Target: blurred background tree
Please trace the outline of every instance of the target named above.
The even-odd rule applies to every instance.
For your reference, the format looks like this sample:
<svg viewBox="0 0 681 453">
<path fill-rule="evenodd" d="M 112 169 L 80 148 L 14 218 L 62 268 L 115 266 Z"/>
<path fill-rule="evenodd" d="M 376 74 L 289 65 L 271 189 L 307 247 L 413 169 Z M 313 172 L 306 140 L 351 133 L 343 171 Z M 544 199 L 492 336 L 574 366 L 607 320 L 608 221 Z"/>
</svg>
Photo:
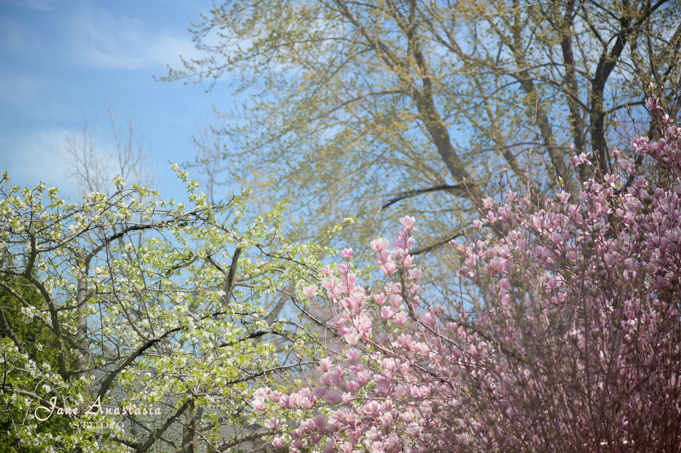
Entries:
<svg viewBox="0 0 681 453">
<path fill-rule="evenodd" d="M 107 147 L 97 137 L 97 125 L 93 126 L 89 125 L 85 114 L 79 135 L 73 132 L 67 136 L 63 148 L 66 152 L 66 159 L 64 163 L 69 169 L 72 182 L 81 193 L 98 192 L 111 195 L 116 189 L 112 179 L 119 174 L 123 179 L 124 186 L 129 187 L 136 184 L 152 187 L 158 184 L 157 171 L 154 165 L 151 153 L 145 145 L 145 140 L 132 113 L 126 114 L 124 126 L 119 123 L 113 110 L 107 104 L 107 110 L 111 131 L 112 145 Z"/>
<path fill-rule="evenodd" d="M 561 188 L 573 193 L 579 179 L 567 169 L 571 154 L 594 151 L 593 163 L 602 174 L 612 166 L 609 148 L 627 144 L 612 127 L 619 120 L 634 128 L 649 128 L 642 92 L 650 86 L 674 88 L 679 85 L 679 51 L 681 43 L 681 11 L 678 2 L 662 0 L 588 2 L 576 0 L 542 2 L 473 0 L 469 1 L 303 1 L 261 2 L 227 1 L 211 10 L 191 30 L 197 47 L 208 55 L 204 58 L 184 60 L 184 68 L 172 68 L 162 81 L 212 82 L 226 78 L 234 89 L 235 105 L 221 116 L 224 121 L 210 132 L 223 140 L 221 145 L 198 140 L 201 162 L 224 162 L 219 179 L 214 171 L 208 179 L 254 187 L 255 199 L 267 206 L 284 197 L 293 200 L 291 218 L 306 223 L 305 233 L 316 238 L 345 216 L 360 220 L 343 234 L 342 243 L 365 244 L 406 213 L 419 218 L 421 243 L 416 253 L 439 254 L 440 247 L 483 211 L 482 198 L 501 196 L 507 184 L 529 188 L 539 197 Z M 670 113 L 677 115 L 679 98 L 671 98 Z"/>
</svg>

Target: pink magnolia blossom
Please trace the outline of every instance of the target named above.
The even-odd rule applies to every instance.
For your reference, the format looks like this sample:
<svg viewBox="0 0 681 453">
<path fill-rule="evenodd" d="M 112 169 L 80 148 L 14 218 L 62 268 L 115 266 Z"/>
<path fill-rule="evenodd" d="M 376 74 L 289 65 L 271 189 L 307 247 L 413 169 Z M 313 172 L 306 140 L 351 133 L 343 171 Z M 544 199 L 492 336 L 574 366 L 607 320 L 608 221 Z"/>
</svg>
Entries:
<svg viewBox="0 0 681 453">
<path fill-rule="evenodd" d="M 317 288 L 316 285 L 310 285 L 303 288 L 303 291 L 305 295 L 308 299 L 313 299 L 317 292 Z"/>
<path fill-rule="evenodd" d="M 373 249 L 378 252 L 380 252 L 386 249 L 389 245 L 389 241 L 386 239 L 381 238 L 379 239 L 373 240 L 370 245 L 372 249 Z"/>
<path fill-rule="evenodd" d="M 416 221 L 414 217 L 408 216 L 406 216 L 401 219 L 400 218 L 400 223 L 403 225 L 405 229 L 410 230 L 414 228 L 415 222 Z"/>
<path fill-rule="evenodd" d="M 407 313 L 403 311 L 399 311 L 395 316 L 394 320 L 396 324 L 403 325 L 407 321 L 408 317 Z"/>
</svg>

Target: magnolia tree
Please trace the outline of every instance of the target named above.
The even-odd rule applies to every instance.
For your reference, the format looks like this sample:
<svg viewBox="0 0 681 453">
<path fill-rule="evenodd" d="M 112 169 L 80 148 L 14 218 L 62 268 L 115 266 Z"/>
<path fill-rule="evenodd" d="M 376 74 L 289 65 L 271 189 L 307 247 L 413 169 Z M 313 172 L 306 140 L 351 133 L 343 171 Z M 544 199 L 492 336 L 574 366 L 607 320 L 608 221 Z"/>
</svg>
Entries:
<svg viewBox="0 0 681 453">
<path fill-rule="evenodd" d="M 475 233 L 465 241 L 451 243 L 451 256 L 459 270 L 453 278 L 461 292 L 431 288 L 423 284 L 423 272 L 412 265 L 414 218 L 402 218 L 402 228 L 392 246 L 384 238 L 371 242 L 381 276 L 371 290 L 359 284 L 353 271 L 351 250 L 344 251 L 345 262 L 325 269 L 320 283 L 303 289 L 311 304 L 324 299 L 333 305 L 335 317 L 328 323 L 343 338 L 344 348 L 328 351 L 319 362 L 319 379 L 311 385 L 261 387 L 251 402 L 268 428 L 280 432 L 270 440 L 273 447 L 298 451 L 350 452 L 459 451 L 677 451 L 681 448 L 681 147 L 681 129 L 672 124 L 652 97 L 647 103 L 661 122 L 661 138 L 655 142 L 641 136 L 632 140 L 633 151 L 652 162 L 648 179 L 639 175 L 633 159 L 613 150 L 619 168 L 613 174 L 594 174 L 577 193 L 557 192 L 556 197 L 539 203 L 509 189 L 503 204 L 484 199 L 487 217 L 474 222 Z M 573 158 L 573 166 L 581 171 L 590 166 L 589 156 L 582 154 Z"/>
<path fill-rule="evenodd" d="M 158 194 L 141 187 L 125 189 L 118 178 L 114 194 L 88 193 L 78 205 L 60 199 L 56 189 L 41 185 L 32 190 L 8 186 L 6 174 L 0 189 L 0 358 L 2 378 L 0 388 L 3 451 L 219 451 L 256 446 L 259 438 L 273 431 L 257 424 L 248 402 L 255 387 L 265 385 L 275 376 L 304 368 L 314 343 L 297 321 L 279 317 L 278 301 L 296 295 L 289 293 L 293 283 L 314 277 L 311 268 L 318 268 L 313 246 L 285 246 L 278 239 L 280 219 L 276 211 L 247 226 L 238 223 L 244 209 L 240 198 L 214 205 L 195 192 L 197 186 L 178 170 L 188 187 L 190 206 L 161 200 Z"/>
</svg>

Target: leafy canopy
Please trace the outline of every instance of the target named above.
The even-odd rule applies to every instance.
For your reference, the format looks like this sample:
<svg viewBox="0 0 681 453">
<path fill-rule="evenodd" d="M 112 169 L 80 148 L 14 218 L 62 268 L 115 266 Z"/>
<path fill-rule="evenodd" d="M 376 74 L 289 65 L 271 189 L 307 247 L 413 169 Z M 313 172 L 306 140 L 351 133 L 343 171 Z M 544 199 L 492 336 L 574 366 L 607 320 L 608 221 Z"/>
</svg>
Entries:
<svg viewBox="0 0 681 453">
<path fill-rule="evenodd" d="M 589 176 L 583 170 L 576 175 L 569 170 L 570 145 L 590 156 L 599 176 L 612 170 L 611 146 L 627 145 L 612 129 L 613 121 L 626 121 L 631 113 L 640 128 L 647 129 L 642 93 L 652 83 L 659 88 L 679 86 L 681 27 L 679 3 L 667 1 L 489 1 L 485 0 L 424 2 L 385 0 L 364 2 L 293 0 L 273 3 L 229 0 L 210 11 L 191 30 L 197 47 L 206 53 L 205 58 L 186 60 L 182 69 L 171 69 L 164 81 L 228 80 L 234 87 L 234 106 L 217 104 L 226 116 L 212 131 L 221 136 L 223 147 L 212 148 L 205 136 L 196 142 L 203 148 L 195 164 L 210 170 L 210 182 L 231 181 L 254 188 L 257 199 L 267 204 L 278 198 L 291 198 L 294 218 L 306 221 L 308 234 L 315 235 L 347 216 L 358 217 L 358 223 L 343 236 L 344 241 L 363 244 L 405 214 L 419 216 L 422 245 L 415 253 L 431 251 L 461 232 L 461 227 L 486 212 L 480 201 L 488 196 L 501 201 L 500 175 L 544 197 L 561 188 L 573 194 Z M 672 117 L 678 110 L 678 97 L 670 100 Z"/>
</svg>

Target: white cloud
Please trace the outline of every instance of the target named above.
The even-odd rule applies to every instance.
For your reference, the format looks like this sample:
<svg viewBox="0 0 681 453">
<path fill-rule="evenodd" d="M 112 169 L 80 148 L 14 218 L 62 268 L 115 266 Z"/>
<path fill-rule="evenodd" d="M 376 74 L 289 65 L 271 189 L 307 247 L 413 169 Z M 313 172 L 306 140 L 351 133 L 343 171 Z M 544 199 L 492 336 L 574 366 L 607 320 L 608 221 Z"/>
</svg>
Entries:
<svg viewBox="0 0 681 453">
<path fill-rule="evenodd" d="M 179 55 L 186 57 L 195 56 L 197 52 L 188 34 L 176 36 L 169 33 L 150 30 L 138 19 L 109 13 L 101 10 L 83 9 L 69 22 L 68 53 L 67 57 L 75 64 L 116 69 L 142 69 L 163 66 L 170 64 L 178 67 L 180 62 Z"/>
<path fill-rule="evenodd" d="M 63 188 L 67 187 L 69 173 L 62 147 L 65 142 L 66 136 L 72 131 L 62 128 L 52 128 L 32 133 L 20 139 L 3 139 L 0 143 L 0 167 L 3 171 L 8 171 L 12 184 L 18 184 L 24 186 L 34 186 L 41 182 Z"/>
</svg>

